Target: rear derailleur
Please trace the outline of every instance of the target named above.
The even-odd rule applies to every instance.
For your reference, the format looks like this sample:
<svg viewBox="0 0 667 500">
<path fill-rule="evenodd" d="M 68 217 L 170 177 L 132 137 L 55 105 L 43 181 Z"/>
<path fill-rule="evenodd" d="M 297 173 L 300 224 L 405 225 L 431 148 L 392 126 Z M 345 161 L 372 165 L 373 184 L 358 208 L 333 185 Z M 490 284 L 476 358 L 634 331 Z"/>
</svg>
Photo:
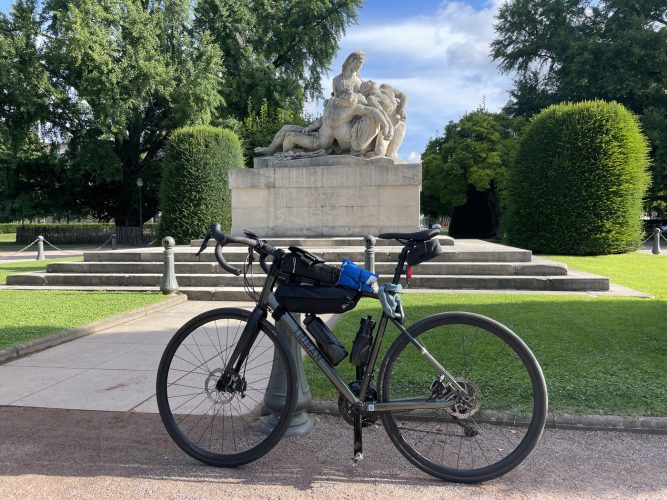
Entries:
<svg viewBox="0 0 667 500">
<path fill-rule="evenodd" d="M 430 401 L 434 401 L 453 402 L 452 406 L 446 409 L 456 424 L 463 428 L 465 437 L 473 437 L 479 434 L 480 428 L 471 418 L 479 409 L 481 404 L 481 394 L 476 385 L 469 381 L 464 379 L 455 381 L 465 391 L 463 394 L 456 390 L 451 383 L 445 383 L 443 375 L 434 380 L 431 386 L 431 394 Z"/>
</svg>

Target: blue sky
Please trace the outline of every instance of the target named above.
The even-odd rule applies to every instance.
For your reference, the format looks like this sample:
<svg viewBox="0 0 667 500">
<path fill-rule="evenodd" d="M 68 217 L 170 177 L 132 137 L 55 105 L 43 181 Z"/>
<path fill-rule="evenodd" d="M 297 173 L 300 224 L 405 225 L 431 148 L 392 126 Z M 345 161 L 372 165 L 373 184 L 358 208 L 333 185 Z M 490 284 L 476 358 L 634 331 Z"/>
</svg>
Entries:
<svg viewBox="0 0 667 500">
<path fill-rule="evenodd" d="M 360 72 L 362 78 L 391 84 L 408 95 L 407 133 L 399 153 L 400 158 L 417 161 L 429 139 L 441 133 L 447 123 L 476 108 L 485 100 L 489 111 L 498 111 L 508 100 L 508 91 L 512 84 L 510 76 L 499 74 L 496 64 L 489 59 L 489 44 L 493 37 L 494 14 L 505 0 L 419 0 L 415 2 L 404 0 L 367 0 L 359 13 L 358 24 L 349 27 L 345 36 L 340 43 L 340 50 L 333 62 L 330 73 L 324 77 L 324 95 L 329 95 L 333 76 L 339 73 L 342 61 L 352 50 L 361 50 L 366 53 L 366 63 Z M 308 112 L 317 113 L 321 108 L 321 102 L 308 103 Z M 0 0 L 0 10 L 8 11 L 13 0 Z"/>
<path fill-rule="evenodd" d="M 361 50 L 366 53 L 366 62 L 360 73 L 362 78 L 391 84 L 408 95 L 407 133 L 399 153 L 402 159 L 417 161 L 429 139 L 442 133 L 445 125 L 451 120 L 457 120 L 465 113 L 477 109 L 484 100 L 489 111 L 499 111 L 509 99 L 508 91 L 512 85 L 511 76 L 501 75 L 489 56 L 495 13 L 504 0 L 470 0 L 464 1 L 422 0 L 415 2 L 400 0 L 367 0 L 359 15 L 358 24 L 350 27 L 340 45 L 340 51 L 333 62 L 331 72 L 325 80 L 325 95 L 329 95 L 332 77 L 339 73 L 342 62 L 350 51 Z M 317 104 L 311 103 L 311 109 L 318 109 Z"/>
</svg>

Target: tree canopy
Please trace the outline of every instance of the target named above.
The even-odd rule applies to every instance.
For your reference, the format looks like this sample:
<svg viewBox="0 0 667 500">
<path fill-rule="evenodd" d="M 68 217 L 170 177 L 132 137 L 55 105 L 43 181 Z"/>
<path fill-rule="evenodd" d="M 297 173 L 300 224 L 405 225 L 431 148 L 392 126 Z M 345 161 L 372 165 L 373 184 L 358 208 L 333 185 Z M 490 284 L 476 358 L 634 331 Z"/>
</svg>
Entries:
<svg viewBox="0 0 667 500">
<path fill-rule="evenodd" d="M 447 125 L 443 136 L 432 139 L 428 144 L 422 156 L 423 174 L 422 209 L 426 215 L 433 217 L 453 214 L 455 207 L 466 205 L 472 193 L 477 192 L 484 194 L 492 232 L 497 232 L 500 220 L 500 198 L 509 165 L 516 151 L 519 134 L 526 121 L 520 118 L 512 118 L 503 114 L 490 113 L 482 108 L 465 115 L 457 122 L 451 122 Z"/>
<path fill-rule="evenodd" d="M 664 138 L 667 134 L 667 5 L 664 1 L 650 0 L 639 2 L 635 0 L 513 0 L 501 7 L 497 16 L 496 37 L 492 44 L 492 56 L 499 62 L 501 71 L 516 73 L 515 85 L 506 110 L 514 115 L 531 116 L 548 105 L 564 101 L 579 101 L 597 98 L 621 103 L 639 116 L 653 148 L 653 183 L 651 198 L 654 204 L 660 200 L 667 203 L 667 145 Z"/>
<path fill-rule="evenodd" d="M 301 112 L 305 95 L 314 95 L 321 91 L 320 76 L 333 58 L 346 25 L 354 21 L 361 0 L 275 2 L 265 0 L 49 0 L 16 0 L 9 16 L 0 13 L 0 215 L 11 219 L 58 213 L 86 212 L 121 225 L 138 225 L 138 177 L 143 178 L 143 214 L 149 219 L 157 210 L 161 158 L 166 140 L 175 128 L 228 121 L 242 124 L 249 111 L 248 102 L 268 102 L 272 109 L 287 107 L 293 113 Z M 28 187 L 15 181 L 29 171 L 26 161 L 34 165 L 42 162 L 50 173 L 49 183 L 60 187 L 62 206 L 16 202 Z"/>
<path fill-rule="evenodd" d="M 221 83 L 221 94 L 225 96 L 225 103 L 221 110 L 221 117 L 231 116 L 241 120 L 247 115 L 249 99 L 258 107 L 266 100 L 270 109 L 289 109 L 297 113 L 301 113 L 304 97 L 312 97 L 321 95 L 321 76 L 327 70 L 338 49 L 338 43 L 348 25 L 355 22 L 357 9 L 362 5 L 363 0 L 309 0 L 287 1 L 263 0 L 198 0 L 195 10 L 196 14 L 195 25 L 210 32 L 224 54 L 223 63 L 225 77 Z"/>
</svg>

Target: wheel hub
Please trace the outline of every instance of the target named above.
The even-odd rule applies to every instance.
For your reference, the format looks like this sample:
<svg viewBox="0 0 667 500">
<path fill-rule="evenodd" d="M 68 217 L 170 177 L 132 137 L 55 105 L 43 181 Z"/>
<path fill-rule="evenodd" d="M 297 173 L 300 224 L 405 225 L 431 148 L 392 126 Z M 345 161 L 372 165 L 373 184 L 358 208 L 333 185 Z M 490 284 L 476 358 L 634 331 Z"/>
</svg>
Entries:
<svg viewBox="0 0 667 500">
<path fill-rule="evenodd" d="M 235 389 L 227 384 L 221 383 L 224 372 L 222 368 L 217 368 L 212 370 L 205 380 L 204 387 L 207 397 L 212 403 L 225 405 L 228 404 L 233 400 L 237 393 Z"/>
<path fill-rule="evenodd" d="M 477 412 L 481 405 L 481 393 L 478 387 L 470 381 L 464 379 L 456 380 L 456 383 L 468 394 L 461 394 L 453 387 L 451 383 L 444 383 L 443 378 L 438 378 L 431 384 L 432 400 L 443 400 L 446 402 L 454 402 L 454 405 L 446 410 L 453 417 L 459 419 L 465 419 L 469 418 Z"/>
</svg>

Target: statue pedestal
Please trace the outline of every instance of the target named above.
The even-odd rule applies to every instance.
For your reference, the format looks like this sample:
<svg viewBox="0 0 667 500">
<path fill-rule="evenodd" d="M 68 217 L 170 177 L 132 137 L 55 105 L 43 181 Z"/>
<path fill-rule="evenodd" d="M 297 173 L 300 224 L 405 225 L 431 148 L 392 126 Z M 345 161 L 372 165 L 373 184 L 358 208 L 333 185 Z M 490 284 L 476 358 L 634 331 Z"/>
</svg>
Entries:
<svg viewBox="0 0 667 500">
<path fill-rule="evenodd" d="M 341 236 L 360 236 L 385 232 L 411 232 L 419 229 L 419 219 L 421 176 L 421 164 L 396 164 L 388 158 L 366 159 L 349 156 L 327 156 L 284 161 L 268 158 L 254 163 L 261 168 L 231 170 L 229 183 L 232 193 L 232 234 L 242 234 L 243 229 L 251 230 L 262 237 Z"/>
</svg>

